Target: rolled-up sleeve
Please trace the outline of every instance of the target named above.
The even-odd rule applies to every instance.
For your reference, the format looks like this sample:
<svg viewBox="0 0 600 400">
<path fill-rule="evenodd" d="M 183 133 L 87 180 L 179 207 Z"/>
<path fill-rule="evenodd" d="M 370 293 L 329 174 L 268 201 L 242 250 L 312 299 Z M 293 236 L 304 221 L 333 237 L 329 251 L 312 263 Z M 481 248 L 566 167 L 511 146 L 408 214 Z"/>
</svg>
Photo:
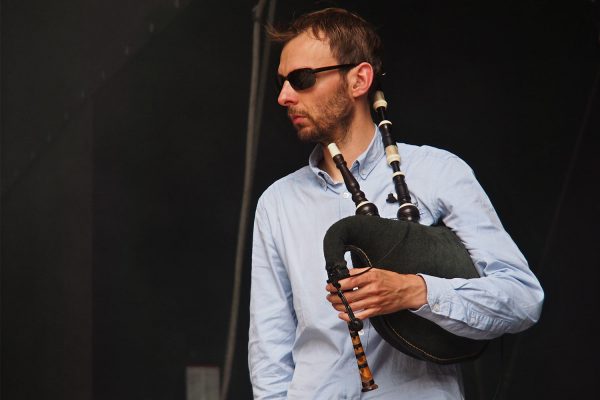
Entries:
<svg viewBox="0 0 600 400">
<path fill-rule="evenodd" d="M 293 308 L 293 302 L 289 279 L 284 265 L 276 249 L 276 231 L 269 218 L 267 201 L 262 196 L 258 203 L 255 217 L 253 235 L 250 307 L 250 319 L 248 357 L 250 376 L 255 399 L 286 399 L 288 387 L 293 375 L 294 365 L 292 350 L 295 338 L 296 317 Z"/>
<path fill-rule="evenodd" d="M 481 277 L 473 279 L 445 279 L 422 274 L 427 286 L 428 303 L 414 312 L 458 335 L 478 339 L 490 339 L 506 333 L 516 333 L 524 330 L 536 323 L 540 317 L 544 295 L 542 288 L 523 255 L 502 225 L 488 197 L 476 179 L 471 168 L 458 157 L 451 155 L 444 164 L 444 170 L 439 172 L 437 203 L 440 215 L 436 216 L 455 232 L 466 246 Z"/>
</svg>

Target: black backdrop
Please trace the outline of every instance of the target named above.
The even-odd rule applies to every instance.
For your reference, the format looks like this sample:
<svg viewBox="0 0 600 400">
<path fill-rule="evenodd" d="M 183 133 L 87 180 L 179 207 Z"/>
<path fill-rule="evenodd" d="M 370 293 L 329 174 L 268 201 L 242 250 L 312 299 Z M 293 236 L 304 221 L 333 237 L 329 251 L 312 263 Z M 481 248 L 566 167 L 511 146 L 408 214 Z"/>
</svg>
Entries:
<svg viewBox="0 0 600 400">
<path fill-rule="evenodd" d="M 250 69 L 253 1 L 128 2 L 2 2 L 2 337 L 2 399 L 183 399 L 185 395 L 185 366 L 199 364 L 223 367 L 242 188 Z M 386 44 L 386 96 L 398 140 L 446 148 L 471 164 L 508 230 L 543 283 L 547 295 L 541 322 L 529 331 L 495 341 L 483 360 L 465 366 L 468 399 L 489 399 L 500 388 L 505 399 L 584 397 L 599 377 L 594 344 L 598 260 L 595 255 L 599 206 L 591 191 L 600 174 L 596 154 L 600 121 L 598 96 L 590 93 L 600 64 L 597 15 L 592 1 L 547 2 L 530 0 L 497 2 L 407 0 L 399 1 L 278 1 L 275 17 L 282 22 L 306 10 L 337 4 L 357 11 L 377 26 Z M 252 203 L 271 182 L 305 164 L 310 147 L 299 144 L 276 100 L 271 80 L 267 84 Z M 246 359 L 249 283 L 249 263 L 244 264 L 240 314 L 230 399 L 251 398 Z M 269 66 L 276 71 L 278 49 L 274 46 Z"/>
</svg>

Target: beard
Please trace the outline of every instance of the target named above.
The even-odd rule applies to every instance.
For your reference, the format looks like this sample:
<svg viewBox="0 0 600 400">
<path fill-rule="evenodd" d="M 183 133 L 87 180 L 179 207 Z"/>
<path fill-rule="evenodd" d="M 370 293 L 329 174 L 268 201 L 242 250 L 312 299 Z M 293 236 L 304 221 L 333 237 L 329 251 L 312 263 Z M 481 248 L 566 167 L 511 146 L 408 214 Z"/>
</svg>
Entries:
<svg viewBox="0 0 600 400">
<path fill-rule="evenodd" d="M 349 128 L 354 116 L 354 111 L 353 104 L 347 92 L 347 85 L 344 79 L 334 93 L 320 105 L 318 109 L 310 110 L 302 110 L 292 107 L 288 109 L 288 115 L 301 115 L 306 118 L 306 122 L 301 126 L 296 126 L 298 138 L 303 142 L 308 143 L 321 143 L 326 145 L 333 142 L 338 143 L 343 142 L 349 132 Z"/>
</svg>

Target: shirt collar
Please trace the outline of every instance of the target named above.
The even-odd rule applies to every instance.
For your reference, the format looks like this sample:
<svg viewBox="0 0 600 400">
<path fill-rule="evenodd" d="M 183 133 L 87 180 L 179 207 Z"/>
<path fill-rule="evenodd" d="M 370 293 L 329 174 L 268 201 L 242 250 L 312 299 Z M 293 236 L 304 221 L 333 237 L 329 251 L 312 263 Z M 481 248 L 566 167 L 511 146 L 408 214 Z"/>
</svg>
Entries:
<svg viewBox="0 0 600 400">
<path fill-rule="evenodd" d="M 358 167 L 358 174 L 363 180 L 367 178 L 379 161 L 385 154 L 380 132 L 377 126 L 374 125 L 375 133 L 371 142 L 367 148 L 357 159 L 355 163 Z M 333 185 L 334 183 L 331 177 L 324 171 L 318 167 L 319 163 L 323 158 L 323 147 L 319 144 L 314 148 L 309 157 L 309 167 L 321 182 L 324 189 L 326 189 L 327 184 Z M 347 166 L 352 170 L 352 166 Z"/>
</svg>

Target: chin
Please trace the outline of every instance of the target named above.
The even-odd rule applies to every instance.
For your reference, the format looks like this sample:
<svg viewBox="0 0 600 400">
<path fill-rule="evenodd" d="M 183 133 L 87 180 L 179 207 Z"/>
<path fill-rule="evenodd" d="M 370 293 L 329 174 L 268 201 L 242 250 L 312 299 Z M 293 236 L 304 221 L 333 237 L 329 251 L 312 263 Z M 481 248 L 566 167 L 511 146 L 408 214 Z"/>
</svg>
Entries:
<svg viewBox="0 0 600 400">
<path fill-rule="evenodd" d="M 313 126 L 303 125 L 305 126 L 295 126 L 299 140 L 305 143 L 324 143 L 328 144 L 332 141 L 329 135 L 324 134 Z"/>
<path fill-rule="evenodd" d="M 314 134 L 314 133 L 310 128 L 306 127 L 296 127 L 297 135 L 298 139 L 303 142 L 313 142 Z"/>
<path fill-rule="evenodd" d="M 299 131 L 298 132 L 297 137 L 298 135 L 299 140 L 305 143 L 319 143 L 323 142 L 323 138 L 319 135 L 316 135 L 311 132 L 309 133 L 303 133 Z"/>
</svg>

